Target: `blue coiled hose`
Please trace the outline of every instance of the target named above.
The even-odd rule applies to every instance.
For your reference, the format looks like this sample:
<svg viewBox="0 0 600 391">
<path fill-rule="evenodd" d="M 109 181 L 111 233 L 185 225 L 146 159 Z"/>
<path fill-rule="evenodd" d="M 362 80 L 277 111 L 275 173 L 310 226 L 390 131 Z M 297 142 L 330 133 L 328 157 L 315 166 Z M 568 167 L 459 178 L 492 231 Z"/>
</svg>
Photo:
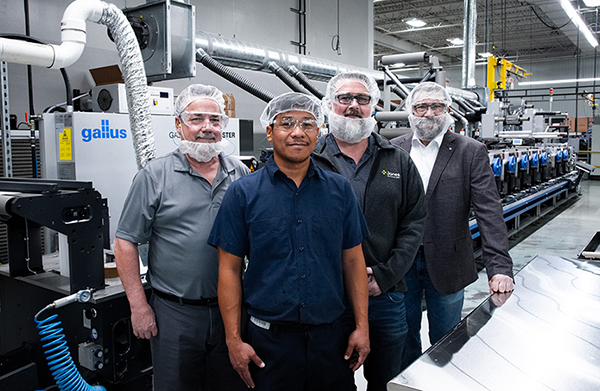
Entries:
<svg viewBox="0 0 600 391">
<path fill-rule="evenodd" d="M 83 379 L 73 361 L 63 333 L 63 328 L 59 328 L 61 321 L 57 320 L 58 315 L 53 315 L 41 320 L 38 319 L 42 312 L 51 307 L 46 307 L 36 314 L 34 318 L 41 337 L 42 344 L 43 349 L 49 348 L 44 351 L 51 372 L 58 386 L 61 391 L 107 391 L 103 386 L 91 386 Z"/>
</svg>

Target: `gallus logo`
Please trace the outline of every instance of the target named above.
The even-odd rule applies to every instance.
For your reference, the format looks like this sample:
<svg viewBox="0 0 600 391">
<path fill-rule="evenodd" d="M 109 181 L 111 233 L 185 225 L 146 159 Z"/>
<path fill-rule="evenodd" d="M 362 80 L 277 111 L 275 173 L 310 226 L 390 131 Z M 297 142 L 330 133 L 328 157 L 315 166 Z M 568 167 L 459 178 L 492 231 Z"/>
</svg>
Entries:
<svg viewBox="0 0 600 391">
<path fill-rule="evenodd" d="M 101 119 L 101 129 L 95 128 L 83 128 L 81 132 L 82 140 L 85 142 L 89 142 L 93 139 L 123 139 L 127 138 L 127 130 L 125 129 L 110 128 L 108 119 Z"/>
</svg>

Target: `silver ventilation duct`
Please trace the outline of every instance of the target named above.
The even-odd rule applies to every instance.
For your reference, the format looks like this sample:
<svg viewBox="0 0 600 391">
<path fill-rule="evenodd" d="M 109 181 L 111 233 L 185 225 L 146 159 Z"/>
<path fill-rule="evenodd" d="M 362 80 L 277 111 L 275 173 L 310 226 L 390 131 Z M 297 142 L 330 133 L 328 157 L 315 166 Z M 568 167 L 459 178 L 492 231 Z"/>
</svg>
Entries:
<svg viewBox="0 0 600 391">
<path fill-rule="evenodd" d="M 213 58 L 223 65 L 238 68 L 257 71 L 270 72 L 269 63 L 273 62 L 284 69 L 288 69 L 292 65 L 310 79 L 326 82 L 338 73 L 356 71 L 365 73 L 372 76 L 377 80 L 383 80 L 383 72 L 349 65 L 331 61 L 322 60 L 303 55 L 288 52 L 228 38 L 212 33 L 200 31 L 196 35 L 196 48 L 200 48 Z M 468 100 L 478 101 L 478 95 L 472 92 L 448 87 L 448 90 L 452 96 L 456 95 Z"/>
<path fill-rule="evenodd" d="M 477 0 L 464 0 L 463 40 L 462 61 L 462 88 L 470 88 L 475 86 L 475 72 L 476 46 L 477 8 Z"/>
</svg>

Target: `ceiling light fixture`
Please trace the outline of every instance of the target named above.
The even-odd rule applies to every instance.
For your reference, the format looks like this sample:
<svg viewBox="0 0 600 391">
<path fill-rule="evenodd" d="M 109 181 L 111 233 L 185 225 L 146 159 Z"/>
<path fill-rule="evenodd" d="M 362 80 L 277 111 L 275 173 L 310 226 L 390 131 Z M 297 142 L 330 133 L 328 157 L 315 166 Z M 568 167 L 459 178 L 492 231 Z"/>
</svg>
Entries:
<svg viewBox="0 0 600 391">
<path fill-rule="evenodd" d="M 591 7 L 596 7 L 600 6 L 600 0 L 583 0 L 586 6 Z"/>
<path fill-rule="evenodd" d="M 563 9 L 574 24 L 576 25 L 593 48 L 599 45 L 596 39 L 585 23 L 574 8 L 569 0 L 561 0 L 561 5 Z"/>
<path fill-rule="evenodd" d="M 567 83 L 586 82 L 599 81 L 600 79 L 600 78 L 582 78 L 578 79 L 564 79 L 554 80 L 536 81 L 518 82 L 519 86 L 526 86 L 549 84 L 562 84 Z"/>
<path fill-rule="evenodd" d="M 448 38 L 450 39 L 445 39 L 453 45 L 463 45 L 464 41 L 460 38 Z"/>
<path fill-rule="evenodd" d="M 487 58 L 488 57 L 494 56 L 493 55 L 493 54 L 489 52 L 484 52 L 482 53 L 478 53 L 479 56 Z"/>
<path fill-rule="evenodd" d="M 416 18 L 411 18 L 413 19 L 406 20 L 405 23 L 412 27 L 417 28 L 419 28 L 425 26 L 427 23 L 421 20 Z"/>
</svg>

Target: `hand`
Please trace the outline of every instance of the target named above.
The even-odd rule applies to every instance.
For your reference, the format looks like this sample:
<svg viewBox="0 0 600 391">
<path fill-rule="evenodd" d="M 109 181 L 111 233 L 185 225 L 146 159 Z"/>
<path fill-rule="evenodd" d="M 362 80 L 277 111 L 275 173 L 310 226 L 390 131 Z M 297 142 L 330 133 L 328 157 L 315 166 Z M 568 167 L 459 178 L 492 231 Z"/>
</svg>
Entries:
<svg viewBox="0 0 600 391">
<path fill-rule="evenodd" d="M 260 359 L 252 347 L 252 346 L 240 340 L 236 342 L 228 345 L 229 355 L 232 365 L 249 388 L 254 388 L 255 386 L 249 370 L 249 364 L 252 360 L 259 368 L 264 368 L 265 366 L 264 362 Z"/>
<path fill-rule="evenodd" d="M 132 309 L 131 314 L 131 322 L 133 330 L 134 335 L 138 338 L 145 339 L 149 339 L 154 336 L 158 335 L 158 331 L 155 318 L 155 315 L 151 307 L 146 303 L 138 309 Z"/>
<path fill-rule="evenodd" d="M 508 276 L 500 274 L 495 274 L 489 281 L 490 294 L 497 292 L 502 293 L 514 291 L 514 287 L 512 278 Z"/>
<path fill-rule="evenodd" d="M 367 266 L 368 284 L 369 296 L 377 296 L 381 294 L 382 292 L 378 285 L 378 284 L 373 274 L 372 268 L 368 267 Z"/>
<path fill-rule="evenodd" d="M 345 360 L 349 361 L 349 367 L 354 371 L 358 370 L 365 360 L 370 351 L 370 344 L 369 340 L 368 331 L 360 329 L 356 329 L 349 337 L 348 346 L 344 358 Z"/>
<path fill-rule="evenodd" d="M 501 307 L 508 299 L 512 294 L 512 292 L 508 292 L 500 293 L 497 292 L 492 294 L 490 298 L 492 303 L 496 307 Z"/>
</svg>

